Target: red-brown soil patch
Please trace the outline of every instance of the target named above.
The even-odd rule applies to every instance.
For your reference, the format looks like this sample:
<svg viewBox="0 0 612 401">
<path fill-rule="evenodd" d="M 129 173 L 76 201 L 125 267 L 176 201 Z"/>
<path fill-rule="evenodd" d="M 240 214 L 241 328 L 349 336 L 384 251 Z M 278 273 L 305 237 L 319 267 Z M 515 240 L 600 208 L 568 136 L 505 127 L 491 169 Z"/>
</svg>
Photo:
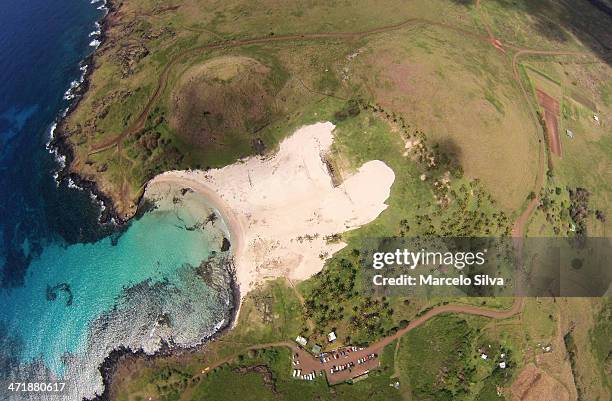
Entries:
<svg viewBox="0 0 612 401">
<path fill-rule="evenodd" d="M 545 372 L 533 365 L 527 365 L 521 372 L 511 387 L 512 401 L 569 401 L 569 395 L 567 389 L 560 383 Z"/>
<path fill-rule="evenodd" d="M 548 144 L 551 152 L 560 157 L 562 153 L 558 127 L 559 105 L 558 100 L 547 94 L 543 91 L 536 88 L 536 92 L 539 104 L 543 107 L 544 111 L 543 116 L 547 132 Z"/>
</svg>

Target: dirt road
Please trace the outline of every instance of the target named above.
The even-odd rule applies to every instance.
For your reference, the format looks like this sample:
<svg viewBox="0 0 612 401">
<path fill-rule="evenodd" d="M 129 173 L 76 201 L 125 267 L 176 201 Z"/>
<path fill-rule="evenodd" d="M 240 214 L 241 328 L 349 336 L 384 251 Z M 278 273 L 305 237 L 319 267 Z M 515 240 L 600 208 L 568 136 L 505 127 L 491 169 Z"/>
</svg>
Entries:
<svg viewBox="0 0 612 401">
<path fill-rule="evenodd" d="M 361 374 L 378 366 L 378 356 L 382 355 L 384 347 L 390 344 L 410 331 L 415 329 L 424 324 L 430 319 L 442 314 L 451 313 L 482 316 L 493 319 L 506 319 L 516 315 L 522 311 L 524 303 L 524 298 L 515 298 L 512 308 L 505 310 L 498 310 L 460 304 L 448 304 L 435 307 L 414 319 L 405 327 L 393 335 L 384 338 L 365 348 L 348 353 L 337 359 L 333 358 L 324 363 L 294 343 L 289 341 L 256 345 L 245 347 L 240 353 L 252 350 L 274 347 L 288 347 L 293 353 L 298 355 L 299 365 L 293 367 L 297 369 L 301 369 L 303 374 L 324 371 L 330 383 L 339 383 Z M 216 367 L 234 360 L 239 355 L 237 354 L 218 361 L 211 365 L 203 368 L 199 376 L 203 376 Z M 334 365 L 348 364 L 353 363 L 351 371 L 347 370 L 330 375 L 329 369 Z M 357 363 L 360 359 L 376 353 L 377 357 L 361 364 Z"/>
<path fill-rule="evenodd" d="M 412 18 L 399 23 L 361 31 L 309 33 L 270 36 L 248 39 L 217 42 L 186 50 L 174 56 L 162 71 L 158 80 L 158 85 L 142 111 L 139 115 L 121 134 L 92 145 L 89 154 L 95 154 L 106 150 L 116 145 L 124 138 L 142 129 L 151 110 L 165 89 L 169 73 L 173 66 L 186 57 L 208 50 L 228 49 L 252 45 L 279 42 L 304 41 L 334 39 L 341 39 L 350 40 L 400 29 L 418 23 L 429 25 L 444 27 L 481 40 L 488 40 L 487 36 L 451 25 L 418 18 Z"/>
</svg>

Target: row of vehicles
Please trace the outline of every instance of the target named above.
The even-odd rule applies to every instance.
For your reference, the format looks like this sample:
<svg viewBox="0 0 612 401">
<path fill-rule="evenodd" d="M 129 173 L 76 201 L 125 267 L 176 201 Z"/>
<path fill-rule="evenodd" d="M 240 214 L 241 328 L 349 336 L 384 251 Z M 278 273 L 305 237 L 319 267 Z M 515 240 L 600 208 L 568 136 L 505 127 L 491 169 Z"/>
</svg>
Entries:
<svg viewBox="0 0 612 401">
<path fill-rule="evenodd" d="M 358 365 L 359 364 L 362 364 L 377 357 L 377 354 L 375 353 L 371 353 L 373 354 L 370 354 L 357 360 Z"/>
<path fill-rule="evenodd" d="M 347 369 L 351 370 L 350 369 L 355 366 L 354 362 L 350 362 L 345 364 L 336 366 L 337 365 L 332 366 L 332 368 L 330 368 L 330 375 L 332 375 L 337 372 L 343 371 Z"/>
<path fill-rule="evenodd" d="M 320 362 L 323 364 L 328 362 L 333 359 L 335 360 L 339 359 L 343 357 L 348 357 L 351 352 L 359 351 L 364 349 L 362 347 L 350 346 L 351 347 L 342 348 L 335 351 L 331 351 L 330 353 L 323 353 L 319 355 Z"/>
<path fill-rule="evenodd" d="M 304 380 L 310 381 L 314 380 L 316 376 L 316 372 L 312 372 L 308 374 L 302 374 L 302 370 L 300 369 L 293 369 L 293 373 L 292 374 L 294 378 Z"/>
</svg>

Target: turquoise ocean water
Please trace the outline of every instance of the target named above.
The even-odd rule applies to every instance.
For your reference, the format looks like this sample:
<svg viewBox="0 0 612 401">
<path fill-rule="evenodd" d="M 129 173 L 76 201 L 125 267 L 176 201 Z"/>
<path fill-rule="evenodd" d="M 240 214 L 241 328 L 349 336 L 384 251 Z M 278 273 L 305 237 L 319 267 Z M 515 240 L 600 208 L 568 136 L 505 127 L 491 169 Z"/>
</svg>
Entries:
<svg viewBox="0 0 612 401">
<path fill-rule="evenodd" d="M 10 307 L 10 319 L 4 321 L 8 336 L 23 345 L 10 351 L 19 358 L 9 375 L 13 380 L 66 380 L 68 394 L 79 397 L 90 396 L 103 390 L 98 367 L 112 350 L 120 346 L 153 353 L 159 349 L 163 341 L 182 347 L 194 346 L 228 321 L 234 299 L 228 282 L 232 279 L 221 263 L 209 265 L 201 262 L 212 260 L 218 261 L 228 255 L 220 250 L 225 230 L 222 220 L 206 224 L 205 219 L 213 212 L 198 194 L 189 193 L 180 201 L 148 211 L 120 235 L 107 237 L 93 243 L 62 244 L 50 243 L 29 266 L 23 286 L 3 290 L 0 294 L 0 303 Z"/>
<path fill-rule="evenodd" d="M 112 350 L 122 347 L 153 353 L 165 343 L 175 347 L 193 346 L 212 334 L 229 319 L 233 301 L 230 275 L 221 262 L 228 252 L 220 252 L 224 229 L 221 218 L 212 223 L 204 221 L 211 213 L 204 199 L 177 189 L 172 202 L 162 202 L 122 229 L 99 225 L 100 205 L 88 192 L 78 188 L 69 180 L 55 180 L 62 161 L 47 150 L 51 126 L 71 101 L 65 90 L 78 84 L 85 67 L 78 63 L 94 50 L 99 27 L 96 23 L 104 14 L 104 3 L 87 0 L 7 0 L 0 9 L 0 164 L 0 400 L 81 400 L 101 393 L 103 389 L 99 366 Z M 66 390 L 62 395 L 13 393 L 7 388 L 10 382 L 38 382 L 50 380 L 66 381 Z M 214 263 L 204 263 L 215 253 Z"/>
</svg>

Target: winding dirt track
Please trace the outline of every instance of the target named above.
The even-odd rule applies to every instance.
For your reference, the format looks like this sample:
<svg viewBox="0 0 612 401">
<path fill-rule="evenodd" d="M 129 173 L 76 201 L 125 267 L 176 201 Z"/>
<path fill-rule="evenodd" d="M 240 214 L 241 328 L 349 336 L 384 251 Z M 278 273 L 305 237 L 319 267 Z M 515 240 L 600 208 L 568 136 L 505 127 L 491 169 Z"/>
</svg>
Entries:
<svg viewBox="0 0 612 401">
<path fill-rule="evenodd" d="M 161 72 L 156 89 L 139 115 L 122 133 L 116 136 L 92 145 L 89 154 L 95 154 L 111 148 L 128 136 L 142 129 L 151 110 L 165 90 L 169 73 L 172 68 L 185 57 L 209 50 L 228 49 L 252 45 L 280 42 L 303 41 L 334 39 L 355 39 L 396 30 L 418 23 L 436 26 L 454 30 L 466 35 L 482 40 L 490 40 L 487 36 L 448 24 L 441 23 L 419 18 L 412 18 L 399 23 L 361 31 L 314 33 L 291 34 L 230 41 L 217 42 L 186 50 L 174 56 Z"/>
<path fill-rule="evenodd" d="M 481 316 L 498 320 L 510 318 L 518 314 L 522 311 L 524 304 L 524 298 L 515 298 L 512 307 L 506 310 L 500 310 L 484 308 L 469 305 L 457 304 L 450 304 L 438 306 L 433 308 L 422 315 L 412 320 L 405 328 L 401 329 L 395 334 L 384 338 L 374 343 L 365 349 L 349 354 L 349 356 L 342 360 L 342 363 L 355 362 L 360 358 L 373 353 L 381 355 L 385 347 L 409 332 L 423 325 L 430 319 L 445 313 L 451 313 Z M 204 376 L 215 368 L 235 360 L 239 355 L 251 350 L 255 350 L 276 347 L 286 347 L 299 354 L 301 362 L 300 368 L 306 372 L 322 370 L 323 366 L 317 358 L 304 351 L 293 342 L 289 341 L 280 341 L 271 343 L 251 345 L 246 345 L 240 352 L 217 361 L 213 364 L 203 368 L 201 372 L 193 378 Z M 190 394 L 189 390 L 183 394 L 183 399 L 190 399 L 184 397 Z"/>
<path fill-rule="evenodd" d="M 440 306 L 432 309 L 420 316 L 412 320 L 405 328 L 401 329 L 395 334 L 385 338 L 371 345 L 368 349 L 378 350 L 381 351 L 384 347 L 408 332 L 422 325 L 428 320 L 441 314 L 448 313 L 464 314 L 481 316 L 494 319 L 506 319 L 515 315 L 522 311 L 524 304 L 524 298 L 515 298 L 514 302 L 511 308 L 506 310 L 499 310 L 477 307 L 479 306 L 450 304 Z"/>
</svg>

